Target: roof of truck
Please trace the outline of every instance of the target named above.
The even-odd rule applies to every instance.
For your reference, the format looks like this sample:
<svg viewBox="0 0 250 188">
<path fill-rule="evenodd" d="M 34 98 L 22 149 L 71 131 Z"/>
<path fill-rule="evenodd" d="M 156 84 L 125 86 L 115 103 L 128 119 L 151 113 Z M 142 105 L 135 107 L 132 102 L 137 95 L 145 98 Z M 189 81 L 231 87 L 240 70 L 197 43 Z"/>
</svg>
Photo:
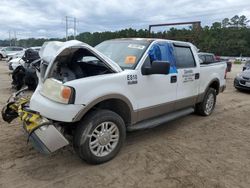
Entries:
<svg viewBox="0 0 250 188">
<path fill-rule="evenodd" d="M 214 54 L 212 53 L 204 52 L 200 52 L 197 54 L 202 55 L 213 55 L 214 57 Z"/>
<path fill-rule="evenodd" d="M 122 41 L 122 40 L 126 41 L 130 40 L 139 41 L 143 41 L 147 42 L 148 41 L 150 43 L 156 41 L 166 41 L 171 42 L 177 44 L 183 45 L 187 44 L 185 45 L 189 44 L 187 45 L 193 45 L 192 43 L 183 41 L 179 41 L 166 39 L 154 38 L 114 38 L 116 39 L 112 39 L 104 41 L 102 42 L 111 41 Z"/>
</svg>

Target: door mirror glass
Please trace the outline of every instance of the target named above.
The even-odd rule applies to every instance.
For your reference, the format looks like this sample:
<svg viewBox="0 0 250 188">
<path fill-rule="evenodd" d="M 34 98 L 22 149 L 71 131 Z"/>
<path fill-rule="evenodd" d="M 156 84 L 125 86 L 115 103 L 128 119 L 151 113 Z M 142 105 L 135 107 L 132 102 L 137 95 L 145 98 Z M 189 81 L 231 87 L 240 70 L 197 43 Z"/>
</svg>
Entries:
<svg viewBox="0 0 250 188">
<path fill-rule="evenodd" d="M 169 62 L 167 61 L 160 61 L 156 60 L 158 61 L 154 61 L 151 63 L 147 65 L 145 63 L 142 68 L 142 73 L 143 75 L 160 74 L 165 74 L 165 75 L 169 74 L 170 66 Z"/>
</svg>

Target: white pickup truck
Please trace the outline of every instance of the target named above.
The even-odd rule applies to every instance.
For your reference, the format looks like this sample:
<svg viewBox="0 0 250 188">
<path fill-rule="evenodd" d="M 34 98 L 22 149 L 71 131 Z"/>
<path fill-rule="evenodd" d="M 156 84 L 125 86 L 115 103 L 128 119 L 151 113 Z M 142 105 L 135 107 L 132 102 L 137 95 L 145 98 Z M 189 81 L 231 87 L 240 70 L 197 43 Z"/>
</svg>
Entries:
<svg viewBox="0 0 250 188">
<path fill-rule="evenodd" d="M 18 111 L 18 115 L 23 122 L 24 128 L 29 133 L 29 139 L 33 144 L 35 148 L 44 153 L 51 153 L 69 144 L 67 135 L 71 135 L 74 149 L 80 158 L 90 163 L 102 163 L 112 159 L 119 151 L 125 139 L 127 130 L 136 130 L 150 128 L 182 116 L 195 112 L 204 116 L 210 115 L 215 107 L 217 95 L 225 89 L 226 66 L 225 62 L 207 65 L 200 65 L 196 47 L 190 43 L 171 40 L 129 38 L 125 39 L 116 39 L 103 42 L 94 48 L 84 43 L 78 41 L 60 42 L 51 42 L 43 46 L 40 55 L 43 59 L 40 69 L 40 83 L 29 101 L 15 96 L 3 110 L 3 117 L 7 117 L 11 109 Z"/>
</svg>

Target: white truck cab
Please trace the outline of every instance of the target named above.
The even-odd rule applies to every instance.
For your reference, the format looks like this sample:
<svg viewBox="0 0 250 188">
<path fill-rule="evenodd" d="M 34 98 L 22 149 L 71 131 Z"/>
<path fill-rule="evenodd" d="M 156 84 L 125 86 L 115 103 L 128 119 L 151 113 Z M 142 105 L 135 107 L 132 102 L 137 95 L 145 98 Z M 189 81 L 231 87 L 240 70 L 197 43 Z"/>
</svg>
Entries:
<svg viewBox="0 0 250 188">
<path fill-rule="evenodd" d="M 68 144 L 64 134 L 71 134 L 73 138 L 73 145 L 79 157 L 90 163 L 102 163 L 112 159 L 119 151 L 125 139 L 127 130 L 138 130 L 153 127 L 171 120 L 195 112 L 207 116 L 211 114 L 215 106 L 216 96 L 225 89 L 226 62 L 208 65 L 200 65 L 196 47 L 190 43 L 177 41 L 157 39 L 128 38 L 126 39 L 116 39 L 102 42 L 94 48 L 84 43 L 77 41 L 50 43 L 42 47 L 40 55 L 42 59 L 40 78 L 39 84 L 29 103 L 29 109 L 49 121 L 45 126 L 40 126 L 32 132 L 31 137 L 36 148 L 43 152 L 50 153 Z"/>
</svg>

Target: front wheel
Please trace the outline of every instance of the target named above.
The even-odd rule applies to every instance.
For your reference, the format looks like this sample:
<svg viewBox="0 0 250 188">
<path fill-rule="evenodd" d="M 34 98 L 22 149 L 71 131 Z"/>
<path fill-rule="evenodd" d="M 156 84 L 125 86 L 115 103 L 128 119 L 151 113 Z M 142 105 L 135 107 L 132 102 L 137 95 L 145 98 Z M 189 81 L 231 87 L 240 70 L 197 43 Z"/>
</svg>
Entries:
<svg viewBox="0 0 250 188">
<path fill-rule="evenodd" d="M 196 112 L 201 115 L 205 116 L 209 116 L 213 111 L 216 103 L 216 90 L 212 88 L 209 88 L 207 92 L 204 97 L 203 101 L 200 103 L 196 105 Z"/>
<path fill-rule="evenodd" d="M 80 158 L 89 163 L 94 164 L 98 164 L 106 162 L 110 160 L 116 156 L 120 150 L 125 140 L 126 134 L 126 130 L 124 122 L 122 118 L 117 114 L 111 111 L 107 110 L 99 110 L 91 112 L 82 122 L 80 122 L 74 135 L 74 141 L 73 145 L 76 152 L 80 157 Z"/>
</svg>

